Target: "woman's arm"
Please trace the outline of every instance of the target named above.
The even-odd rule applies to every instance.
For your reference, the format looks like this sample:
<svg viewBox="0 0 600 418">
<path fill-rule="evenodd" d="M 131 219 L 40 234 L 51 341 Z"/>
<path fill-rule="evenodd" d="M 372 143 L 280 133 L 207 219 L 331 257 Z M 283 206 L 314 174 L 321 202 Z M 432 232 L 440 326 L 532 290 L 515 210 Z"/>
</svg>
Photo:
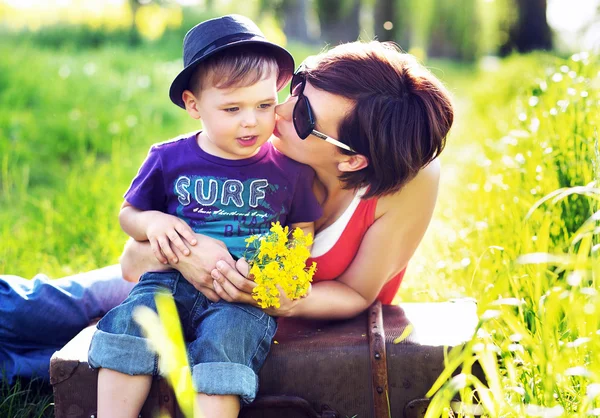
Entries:
<svg viewBox="0 0 600 418">
<path fill-rule="evenodd" d="M 374 302 L 384 285 L 405 267 L 422 239 L 431 219 L 436 202 L 439 180 L 439 162 L 434 161 L 421 172 L 399 192 L 379 199 L 376 220 L 365 235 L 353 261 L 344 273 L 335 281 L 325 281 L 314 284 L 308 297 L 293 301 L 281 298 L 281 309 L 267 311 L 273 316 L 289 316 L 320 319 L 339 319 L 352 317 L 363 311 Z M 221 266 L 217 277 L 218 285 L 214 287 L 220 297 L 248 303 L 250 299 L 239 290 L 247 286 L 245 278 L 227 266 Z"/>
<path fill-rule="evenodd" d="M 373 303 L 386 283 L 406 267 L 422 239 L 431 220 L 437 198 L 440 175 L 439 161 L 435 160 L 423 170 L 399 192 L 379 199 L 376 219 L 365 235 L 353 261 L 346 270 L 336 281 L 350 288 L 363 298 L 362 304 L 359 298 L 349 300 L 346 305 L 348 314 L 357 314 Z M 298 305 L 296 316 L 311 316 L 315 313 L 324 318 L 335 316 L 340 306 L 333 307 L 333 300 L 321 308 L 308 304 L 308 297 Z M 317 283 L 314 287 L 312 296 L 318 293 Z M 344 302 L 336 295 L 336 300 L 340 305 Z"/>
<path fill-rule="evenodd" d="M 132 238 L 130 238 L 126 243 L 122 254 L 120 258 L 120 262 L 123 278 L 128 281 L 133 282 L 137 282 L 142 274 L 149 271 L 164 271 L 173 268 L 169 265 L 165 265 L 159 261 L 154 255 L 153 251 L 148 241 L 137 241 Z"/>
<path fill-rule="evenodd" d="M 213 280 L 211 276 L 211 270 L 215 268 L 216 263 L 221 260 L 231 266 L 236 266 L 233 258 L 222 241 L 200 234 L 195 234 L 197 244 L 190 247 L 190 255 L 183 255 L 176 246 L 173 250 L 179 261 L 175 264 L 164 265 L 157 260 L 151 247 L 148 242 L 140 242 L 130 239 L 126 244 L 120 260 L 123 276 L 126 280 L 136 282 L 142 274 L 148 271 L 161 271 L 171 269 L 176 269 L 199 291 L 212 301 L 216 301 L 220 299 L 213 289 Z"/>
</svg>

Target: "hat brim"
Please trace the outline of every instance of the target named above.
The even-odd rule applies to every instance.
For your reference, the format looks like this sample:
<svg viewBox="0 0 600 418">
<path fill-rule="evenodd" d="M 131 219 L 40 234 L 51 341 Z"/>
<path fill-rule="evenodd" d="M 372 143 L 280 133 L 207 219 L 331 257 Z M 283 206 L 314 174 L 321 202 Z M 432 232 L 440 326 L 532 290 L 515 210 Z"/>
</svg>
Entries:
<svg viewBox="0 0 600 418">
<path fill-rule="evenodd" d="M 290 80 L 293 75 L 294 69 L 294 60 L 292 56 L 286 49 L 263 38 L 257 37 L 230 43 L 214 49 L 193 61 L 176 76 L 170 87 L 169 96 L 172 102 L 185 110 L 185 105 L 182 98 L 183 92 L 188 88 L 190 79 L 198 64 L 220 51 L 234 47 L 245 45 L 259 45 L 272 51 L 279 67 L 279 82 L 277 88 L 279 92 Z"/>
</svg>

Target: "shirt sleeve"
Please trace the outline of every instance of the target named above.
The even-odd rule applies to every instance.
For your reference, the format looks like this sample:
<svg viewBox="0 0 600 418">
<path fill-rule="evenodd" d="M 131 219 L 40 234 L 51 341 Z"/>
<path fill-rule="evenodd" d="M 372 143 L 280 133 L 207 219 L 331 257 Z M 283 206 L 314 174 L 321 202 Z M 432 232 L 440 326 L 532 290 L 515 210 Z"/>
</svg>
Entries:
<svg viewBox="0 0 600 418">
<path fill-rule="evenodd" d="M 165 212 L 167 206 L 161 157 L 159 151 L 156 147 L 152 147 L 133 181 L 124 196 L 125 200 L 133 206 L 141 210 L 156 210 Z"/>
<path fill-rule="evenodd" d="M 287 217 L 287 224 L 306 222 L 314 222 L 322 216 L 322 209 L 313 192 L 312 188 L 315 174 L 313 169 L 309 166 L 303 165 L 298 173 L 294 190 L 290 211 Z"/>
</svg>

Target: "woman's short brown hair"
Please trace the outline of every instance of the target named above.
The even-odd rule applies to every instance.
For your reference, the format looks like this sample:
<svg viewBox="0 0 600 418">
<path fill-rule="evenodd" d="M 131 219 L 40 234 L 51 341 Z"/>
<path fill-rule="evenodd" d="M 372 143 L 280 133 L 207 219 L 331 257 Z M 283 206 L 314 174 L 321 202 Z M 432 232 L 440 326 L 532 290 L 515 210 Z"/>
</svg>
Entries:
<svg viewBox="0 0 600 418">
<path fill-rule="evenodd" d="M 453 108 L 449 94 L 441 82 L 411 55 L 402 52 L 395 44 L 375 41 L 367 42 L 359 41 L 340 45 L 307 61 L 306 78 L 315 88 L 350 99 L 356 103 L 354 109 L 344 117 L 338 129 L 338 139 L 368 158 L 369 163 L 367 167 L 355 172 L 345 172 L 340 176 L 345 188 L 351 189 L 368 186 L 369 190 L 364 198 L 386 195 L 398 191 L 424 167 L 439 155 L 445 145 L 445 140 L 453 121 Z"/>
</svg>

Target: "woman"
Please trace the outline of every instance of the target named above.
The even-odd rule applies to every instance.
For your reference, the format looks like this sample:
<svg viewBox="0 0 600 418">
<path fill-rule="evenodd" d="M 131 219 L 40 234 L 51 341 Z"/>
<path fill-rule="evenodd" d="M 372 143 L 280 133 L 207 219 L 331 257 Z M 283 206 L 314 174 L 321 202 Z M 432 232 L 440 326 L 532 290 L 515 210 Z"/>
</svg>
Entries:
<svg viewBox="0 0 600 418">
<path fill-rule="evenodd" d="M 411 56 L 400 52 L 392 44 L 355 42 L 339 46 L 311 59 L 297 71 L 291 86 L 291 97 L 277 108 L 278 119 L 273 141 L 282 153 L 314 168 L 316 175 L 314 191 L 323 208 L 323 216 L 315 225 L 316 234 L 312 252 L 318 267 L 310 295 L 292 302 L 283 297 L 280 309 L 267 309 L 270 315 L 330 319 L 351 317 L 363 311 L 376 299 L 389 304 L 398 290 L 407 264 L 422 238 L 430 221 L 436 200 L 440 173 L 438 158 L 453 120 L 453 111 L 449 95 L 441 83 Z M 120 278 L 96 272 L 61 281 L 40 280 L 31 282 L 18 278 L 0 279 L 0 364 L 9 380 L 14 376 L 47 375 L 49 356 L 94 317 L 101 315 L 124 299 L 129 289 Z M 248 269 L 243 258 L 234 264 L 223 243 L 210 237 L 200 236 L 190 255 L 177 254 L 179 262 L 173 266 L 210 299 L 257 304 L 250 296 L 254 283 L 246 278 Z M 124 276 L 128 281 L 136 281 L 144 271 L 165 269 L 156 259 L 147 243 L 129 241 L 121 261 Z M 106 284 L 112 281 L 115 286 L 109 296 L 106 292 Z M 101 309 L 94 305 L 98 299 L 104 300 Z"/>
</svg>

